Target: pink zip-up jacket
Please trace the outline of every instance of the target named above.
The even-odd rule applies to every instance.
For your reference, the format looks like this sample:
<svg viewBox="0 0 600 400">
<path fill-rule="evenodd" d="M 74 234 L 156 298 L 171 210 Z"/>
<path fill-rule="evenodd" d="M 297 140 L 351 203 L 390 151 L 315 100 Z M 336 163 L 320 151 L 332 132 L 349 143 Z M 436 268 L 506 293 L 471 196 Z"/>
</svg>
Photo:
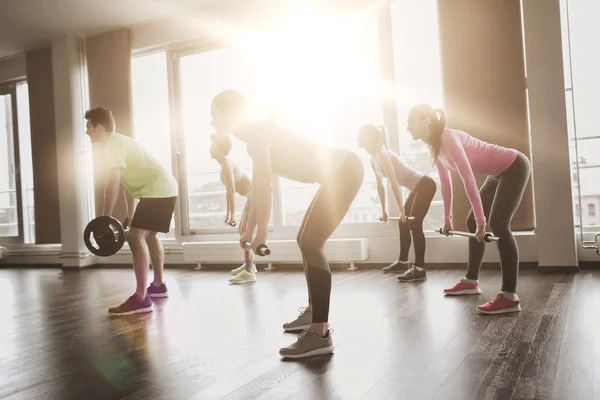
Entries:
<svg viewBox="0 0 600 400">
<path fill-rule="evenodd" d="M 518 155 L 516 150 L 488 143 L 473 137 L 466 132 L 454 129 L 445 129 L 442 134 L 441 141 L 440 155 L 435 164 L 440 176 L 441 189 L 444 205 L 445 223 L 450 223 L 452 216 L 452 210 L 453 192 L 450 171 L 457 171 L 462 180 L 472 208 L 477 226 L 485 226 L 486 222 L 481 199 L 474 175 L 478 174 L 492 176 L 498 176 L 511 166 Z"/>
</svg>

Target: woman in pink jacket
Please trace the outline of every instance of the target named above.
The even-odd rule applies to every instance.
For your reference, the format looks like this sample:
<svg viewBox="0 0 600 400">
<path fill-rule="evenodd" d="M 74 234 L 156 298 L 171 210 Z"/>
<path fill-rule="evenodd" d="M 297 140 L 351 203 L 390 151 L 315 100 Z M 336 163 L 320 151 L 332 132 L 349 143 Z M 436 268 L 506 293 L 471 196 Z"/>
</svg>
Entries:
<svg viewBox="0 0 600 400">
<path fill-rule="evenodd" d="M 477 308 L 481 313 L 496 314 L 521 311 L 521 306 L 516 291 L 519 262 L 518 248 L 510 227 L 511 220 L 519 205 L 529 178 L 531 169 L 530 163 L 526 156 L 516 150 L 487 143 L 459 130 L 446 128 L 444 112 L 440 109 L 434 110 L 429 104 L 419 104 L 411 109 L 408 120 L 408 129 L 415 140 L 420 139 L 428 145 L 440 176 L 441 190 L 444 203 L 445 221 L 443 232 L 447 235 L 452 229 L 452 202 L 453 192 L 450 171 L 457 171 L 462 180 L 471 205 L 471 210 L 467 218 L 467 229 L 476 235 L 476 239 L 469 239 L 469 256 L 466 276 L 453 287 L 443 291 L 448 295 L 481 294 L 478 278 L 485 249 L 484 237 L 487 220 L 494 235 L 499 237 L 498 246 L 502 271 L 502 285 L 501 292 L 489 302 Z M 482 187 L 478 190 L 474 173 L 488 176 Z"/>
</svg>

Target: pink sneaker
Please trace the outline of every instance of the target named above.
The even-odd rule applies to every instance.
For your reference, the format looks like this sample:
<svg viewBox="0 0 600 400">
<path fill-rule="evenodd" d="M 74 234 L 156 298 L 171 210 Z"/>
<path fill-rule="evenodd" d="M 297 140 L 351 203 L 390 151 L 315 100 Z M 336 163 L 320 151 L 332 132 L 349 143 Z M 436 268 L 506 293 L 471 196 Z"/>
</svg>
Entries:
<svg viewBox="0 0 600 400">
<path fill-rule="evenodd" d="M 461 281 L 451 288 L 444 289 L 444 293 L 447 295 L 460 295 L 477 294 L 481 293 L 478 282 L 469 282 L 463 278 Z"/>
<path fill-rule="evenodd" d="M 495 298 L 491 300 L 487 303 L 483 305 L 478 306 L 479 313 L 490 314 L 500 314 L 504 313 L 517 312 L 521 311 L 520 302 L 519 300 L 514 301 L 504 297 L 502 293 L 498 293 Z"/>
</svg>

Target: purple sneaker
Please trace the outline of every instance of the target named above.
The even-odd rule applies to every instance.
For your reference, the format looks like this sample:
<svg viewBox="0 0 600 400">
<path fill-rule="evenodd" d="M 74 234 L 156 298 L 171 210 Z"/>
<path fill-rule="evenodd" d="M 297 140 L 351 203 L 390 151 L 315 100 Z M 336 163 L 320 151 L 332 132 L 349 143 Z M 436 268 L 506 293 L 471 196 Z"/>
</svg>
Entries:
<svg viewBox="0 0 600 400">
<path fill-rule="evenodd" d="M 111 315 L 120 316 L 135 314 L 140 313 L 152 312 L 152 301 L 148 295 L 144 300 L 139 300 L 139 298 L 134 294 L 125 301 L 124 303 L 117 307 L 109 308 L 107 312 Z"/>
<path fill-rule="evenodd" d="M 163 284 L 159 287 L 157 287 L 152 284 L 150 284 L 147 290 L 148 296 L 151 298 L 164 298 L 168 297 L 168 292 L 167 287 L 165 283 L 161 283 Z"/>
</svg>

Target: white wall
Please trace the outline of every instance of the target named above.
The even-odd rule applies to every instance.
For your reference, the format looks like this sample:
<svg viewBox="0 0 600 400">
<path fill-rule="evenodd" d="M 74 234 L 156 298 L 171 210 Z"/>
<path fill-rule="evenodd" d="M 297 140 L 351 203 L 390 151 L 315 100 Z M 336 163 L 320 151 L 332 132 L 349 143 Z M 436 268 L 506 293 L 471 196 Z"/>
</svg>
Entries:
<svg viewBox="0 0 600 400">
<path fill-rule="evenodd" d="M 24 54 L 16 56 L 2 59 L 0 59 L 0 83 L 17 79 L 26 78 L 26 69 L 25 58 Z"/>
</svg>

